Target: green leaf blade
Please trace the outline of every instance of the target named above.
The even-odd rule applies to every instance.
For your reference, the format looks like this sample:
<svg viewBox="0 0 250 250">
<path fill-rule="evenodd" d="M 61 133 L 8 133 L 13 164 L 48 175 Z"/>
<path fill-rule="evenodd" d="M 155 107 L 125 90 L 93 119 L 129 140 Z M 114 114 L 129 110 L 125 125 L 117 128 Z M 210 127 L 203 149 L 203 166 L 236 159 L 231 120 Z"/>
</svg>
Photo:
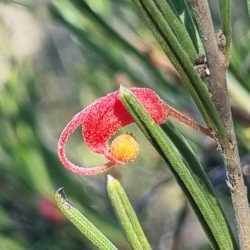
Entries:
<svg viewBox="0 0 250 250">
<path fill-rule="evenodd" d="M 111 176 L 108 176 L 107 185 L 107 189 L 109 197 L 114 208 L 117 216 L 126 234 L 128 239 L 131 246 L 134 250 L 152 250 L 152 249 L 144 233 L 133 208 L 124 190 L 119 182 Z"/>
<path fill-rule="evenodd" d="M 158 7 L 162 14 L 162 15 L 174 33 L 179 42 L 182 46 L 189 56 L 190 60 L 194 63 L 198 56 L 194 45 L 185 27 L 178 17 L 175 15 L 170 6 L 166 0 L 154 0 L 155 3 Z M 184 7 L 184 2 L 183 5 Z"/>
<path fill-rule="evenodd" d="M 171 139 L 153 120 L 133 94 L 133 93 L 122 87 L 120 94 L 121 100 L 140 128 L 145 135 L 151 142 L 169 165 L 181 187 L 187 196 L 196 213 L 213 245 L 216 249 L 231 250 L 236 249 L 235 241 L 221 208 L 207 179 L 203 176 L 204 174 L 196 162 L 196 170 L 199 169 L 198 173 L 195 172 L 184 158 Z"/>
<path fill-rule="evenodd" d="M 182 77 L 185 88 L 189 91 L 201 113 L 208 127 L 213 128 L 218 137 L 223 139 L 221 140 L 226 140 L 226 132 L 215 106 L 211 98 L 211 96 L 205 83 L 201 79 L 196 72 L 194 68 L 194 62 L 191 61 L 188 55 L 179 41 L 173 31 L 170 27 L 169 21 L 166 21 L 158 7 L 153 0 L 134 0 L 135 3 L 141 11 L 144 17 L 148 23 L 156 38 L 162 47 L 164 51 L 168 57 Z"/>
<path fill-rule="evenodd" d="M 65 195 L 62 188 L 56 192 L 55 196 L 55 200 L 59 208 L 68 220 L 94 245 L 99 249 L 102 250 L 118 250 L 108 238 L 91 222 L 82 214 L 81 215 L 80 211 L 75 208 L 65 199 Z"/>
</svg>

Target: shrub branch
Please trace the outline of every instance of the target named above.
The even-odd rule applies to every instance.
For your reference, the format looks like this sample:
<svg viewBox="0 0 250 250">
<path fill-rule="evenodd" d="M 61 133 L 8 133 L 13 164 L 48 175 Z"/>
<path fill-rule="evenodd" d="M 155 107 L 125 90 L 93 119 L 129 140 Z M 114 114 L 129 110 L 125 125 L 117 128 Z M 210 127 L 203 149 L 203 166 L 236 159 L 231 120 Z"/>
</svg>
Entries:
<svg viewBox="0 0 250 250">
<path fill-rule="evenodd" d="M 248 250 L 250 249 L 250 214 L 247 196 L 247 191 L 245 186 L 241 169 L 238 148 L 232 119 L 231 108 L 227 86 L 226 71 L 227 73 L 227 55 L 223 54 L 218 45 L 208 4 L 207 0 L 192 0 L 192 5 L 195 15 L 205 50 L 208 62 L 208 66 L 211 74 L 208 80 L 209 88 L 212 95 L 212 98 L 215 104 L 226 129 L 227 134 L 227 138 L 220 138 L 219 140 L 223 151 L 227 169 L 228 185 L 230 188 L 233 207 L 234 208 L 241 249 Z"/>
</svg>

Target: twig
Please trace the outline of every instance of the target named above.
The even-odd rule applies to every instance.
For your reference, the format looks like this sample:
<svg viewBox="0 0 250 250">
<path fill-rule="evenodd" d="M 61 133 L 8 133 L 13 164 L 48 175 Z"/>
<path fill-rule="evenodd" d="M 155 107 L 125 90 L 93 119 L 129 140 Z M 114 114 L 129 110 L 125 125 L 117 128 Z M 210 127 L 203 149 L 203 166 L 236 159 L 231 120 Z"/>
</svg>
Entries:
<svg viewBox="0 0 250 250">
<path fill-rule="evenodd" d="M 219 50 L 208 4 L 207 0 L 192 0 L 192 6 L 196 17 L 204 47 L 205 48 L 209 69 L 211 74 L 208 79 L 209 85 L 209 89 L 212 95 L 213 100 L 216 106 L 226 128 L 227 134 L 227 138 L 224 139 L 220 138 L 220 143 L 223 151 L 228 173 L 227 175 L 230 188 L 233 206 L 235 213 L 241 249 L 248 250 L 250 249 L 250 214 L 247 196 L 247 191 L 245 186 L 241 169 L 237 143 L 234 130 L 231 111 L 231 107 L 227 87 L 226 73 L 228 64 L 226 58 L 220 50 Z"/>
</svg>

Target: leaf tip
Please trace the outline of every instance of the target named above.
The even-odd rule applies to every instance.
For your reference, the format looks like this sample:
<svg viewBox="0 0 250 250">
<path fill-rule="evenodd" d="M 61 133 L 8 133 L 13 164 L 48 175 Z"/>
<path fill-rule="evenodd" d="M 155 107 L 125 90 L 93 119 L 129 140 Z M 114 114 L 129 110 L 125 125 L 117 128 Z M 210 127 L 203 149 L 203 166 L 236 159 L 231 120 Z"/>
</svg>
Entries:
<svg viewBox="0 0 250 250">
<path fill-rule="evenodd" d="M 107 187 L 108 193 L 112 192 L 111 193 L 116 189 L 117 185 L 117 183 L 119 183 L 117 179 L 116 179 L 112 176 L 111 175 L 107 175 Z"/>
<path fill-rule="evenodd" d="M 119 90 L 121 91 L 119 92 L 122 92 L 128 88 L 124 87 L 126 86 L 121 83 L 120 86 Z"/>
<path fill-rule="evenodd" d="M 116 179 L 111 175 L 107 175 L 107 183 L 110 183 Z"/>
<path fill-rule="evenodd" d="M 119 92 L 120 96 L 123 96 L 130 93 L 130 90 L 124 85 L 120 84 L 120 87 Z"/>
<path fill-rule="evenodd" d="M 64 199 L 66 199 L 66 195 L 64 191 L 64 187 L 61 187 L 57 189 L 56 194 L 57 195 L 58 195 Z"/>
</svg>

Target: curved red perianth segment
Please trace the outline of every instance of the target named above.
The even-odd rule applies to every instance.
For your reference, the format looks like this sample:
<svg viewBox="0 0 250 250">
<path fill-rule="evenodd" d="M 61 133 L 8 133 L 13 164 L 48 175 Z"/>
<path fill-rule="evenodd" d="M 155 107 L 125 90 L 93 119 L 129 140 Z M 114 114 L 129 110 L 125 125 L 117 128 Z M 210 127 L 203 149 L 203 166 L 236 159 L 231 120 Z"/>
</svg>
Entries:
<svg viewBox="0 0 250 250">
<path fill-rule="evenodd" d="M 111 155 L 108 143 L 109 139 L 121 128 L 133 122 L 133 119 L 126 110 L 119 98 L 119 91 L 115 91 L 97 100 L 74 116 L 62 132 L 58 144 L 58 154 L 61 161 L 66 168 L 75 173 L 81 175 L 96 175 L 105 172 L 117 164 L 123 164 L 123 162 L 118 161 Z M 64 147 L 70 136 L 80 125 L 82 128 L 82 136 L 85 143 L 95 152 L 103 154 L 109 161 L 108 163 L 102 166 L 98 166 L 93 168 L 86 168 L 77 166 L 69 161 L 66 156 Z M 164 122 L 167 118 L 169 111 L 169 106 L 163 102 L 153 90 L 146 88 L 132 88 L 130 89 L 144 106 L 146 110 L 150 113 L 153 119 L 159 124 Z"/>
<path fill-rule="evenodd" d="M 85 108 L 86 115 L 84 120 L 82 124 L 82 134 L 84 142 L 95 152 L 104 154 L 107 150 L 107 143 L 111 136 L 117 132 L 120 128 L 125 126 L 133 122 L 133 119 L 127 111 L 122 103 L 119 98 L 119 92 L 117 91 L 99 99 L 91 105 Z M 160 99 L 155 92 L 150 89 L 142 88 L 132 88 L 130 89 L 144 106 L 151 115 L 154 120 L 158 123 L 162 123 L 166 118 L 166 106 Z"/>
</svg>

